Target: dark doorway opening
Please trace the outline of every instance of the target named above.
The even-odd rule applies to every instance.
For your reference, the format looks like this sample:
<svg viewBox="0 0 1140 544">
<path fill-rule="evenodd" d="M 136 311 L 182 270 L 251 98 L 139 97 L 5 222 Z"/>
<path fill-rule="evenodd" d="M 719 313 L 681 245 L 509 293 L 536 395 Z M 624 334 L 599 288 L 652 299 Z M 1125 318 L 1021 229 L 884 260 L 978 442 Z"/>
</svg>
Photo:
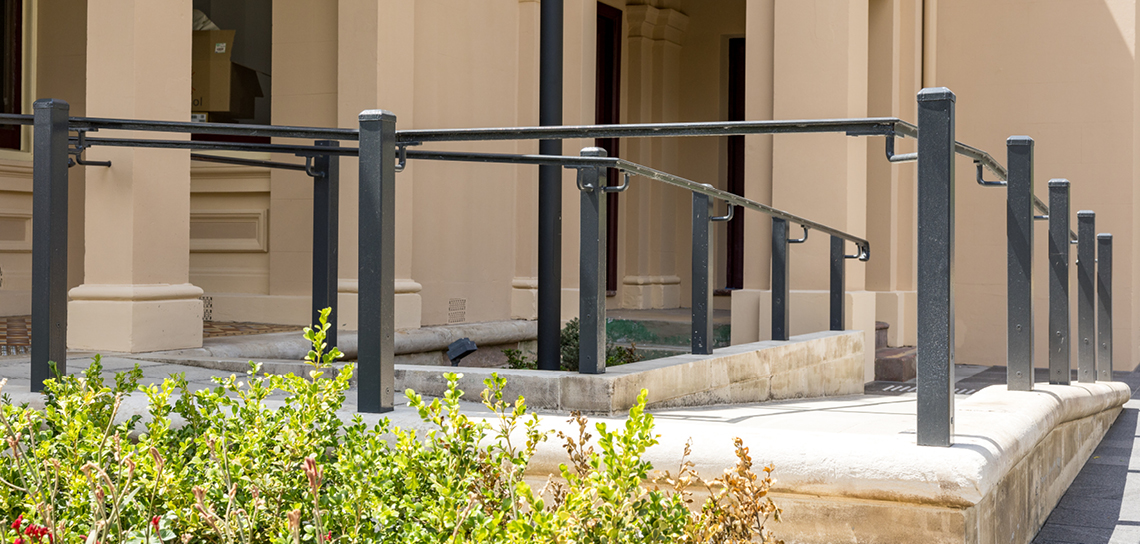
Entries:
<svg viewBox="0 0 1140 544">
<path fill-rule="evenodd" d="M 596 124 L 620 124 L 620 72 L 622 25 L 622 11 L 599 2 L 597 6 L 597 24 L 595 120 Z M 618 194 L 610 192 L 607 196 L 607 262 L 606 287 L 608 296 L 616 294 L 618 279 L 617 267 L 618 247 Z M 595 146 L 606 150 L 609 157 L 619 157 L 619 140 L 615 138 L 595 139 Z M 618 171 L 611 169 L 607 173 L 607 183 L 612 186 L 620 185 Z"/>
<path fill-rule="evenodd" d="M 23 73 L 22 52 L 23 0 L 6 0 L 0 4 L 0 113 L 15 114 L 22 114 L 22 93 Z M 13 149 L 21 149 L 21 126 L 17 125 L 0 126 L 0 148 Z"/>
<path fill-rule="evenodd" d="M 731 38 L 729 42 L 728 107 L 728 120 L 733 121 L 745 120 L 745 38 Z M 726 280 L 725 289 L 743 289 L 744 239 L 744 213 L 737 213 L 727 224 Z M 744 176 L 745 156 L 745 136 L 728 136 L 727 190 L 735 195 L 745 196 L 745 180 Z"/>
</svg>

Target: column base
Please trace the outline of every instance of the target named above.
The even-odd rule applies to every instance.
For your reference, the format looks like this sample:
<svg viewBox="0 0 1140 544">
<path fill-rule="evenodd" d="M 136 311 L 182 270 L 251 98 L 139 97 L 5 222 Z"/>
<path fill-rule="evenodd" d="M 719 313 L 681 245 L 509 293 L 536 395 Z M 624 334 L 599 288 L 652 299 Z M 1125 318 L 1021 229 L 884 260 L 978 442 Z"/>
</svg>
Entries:
<svg viewBox="0 0 1140 544">
<path fill-rule="evenodd" d="M 876 292 L 876 320 L 889 323 L 888 336 L 888 346 L 913 346 L 917 344 L 917 291 L 890 291 L 888 292 Z"/>
<path fill-rule="evenodd" d="M 395 329 L 400 330 L 417 329 L 421 327 L 422 319 L 422 298 L 419 293 L 422 289 L 422 285 L 412 280 L 396 278 L 395 283 L 394 309 Z M 343 330 L 358 330 L 358 279 L 340 279 L 338 283 L 338 329 Z"/>
<path fill-rule="evenodd" d="M 537 303 L 538 297 L 538 282 L 537 278 L 527 277 L 517 277 L 512 280 L 511 301 L 511 319 L 534 320 L 538 317 Z"/>
<path fill-rule="evenodd" d="M 676 308 L 680 307 L 680 277 L 669 275 L 667 276 L 627 276 L 623 279 L 622 292 L 622 309 L 657 309 Z"/>
<path fill-rule="evenodd" d="M 131 353 L 202 347 L 202 290 L 190 284 L 170 285 L 95 285 L 85 284 L 71 290 L 68 311 L 68 348 L 77 350 L 122 352 Z"/>
</svg>

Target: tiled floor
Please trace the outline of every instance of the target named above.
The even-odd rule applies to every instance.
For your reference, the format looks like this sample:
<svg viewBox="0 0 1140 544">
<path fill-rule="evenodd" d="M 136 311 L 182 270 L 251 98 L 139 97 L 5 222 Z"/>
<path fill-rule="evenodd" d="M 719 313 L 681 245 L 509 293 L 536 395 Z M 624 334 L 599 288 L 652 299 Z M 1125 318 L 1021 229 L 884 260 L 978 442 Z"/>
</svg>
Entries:
<svg viewBox="0 0 1140 544">
<path fill-rule="evenodd" d="M 300 331 L 303 327 L 292 325 L 284 325 L 253 323 L 235 322 L 225 322 L 209 321 L 203 323 L 203 336 L 207 338 L 227 336 L 235 336 L 259 334 L 289 332 Z"/>
<path fill-rule="evenodd" d="M 10 317 L 0 317 L 0 356 L 17 355 L 26 355 L 30 347 L 31 316 L 12 316 Z M 232 322 L 222 322 L 212 321 L 203 323 L 203 334 L 204 338 L 301 331 L 301 326 L 254 323 Z"/>
<path fill-rule="evenodd" d="M 27 355 L 30 345 L 30 338 L 31 320 L 30 316 L 15 316 L 11 317 L 0 317 L 0 356 L 15 355 Z"/>
</svg>

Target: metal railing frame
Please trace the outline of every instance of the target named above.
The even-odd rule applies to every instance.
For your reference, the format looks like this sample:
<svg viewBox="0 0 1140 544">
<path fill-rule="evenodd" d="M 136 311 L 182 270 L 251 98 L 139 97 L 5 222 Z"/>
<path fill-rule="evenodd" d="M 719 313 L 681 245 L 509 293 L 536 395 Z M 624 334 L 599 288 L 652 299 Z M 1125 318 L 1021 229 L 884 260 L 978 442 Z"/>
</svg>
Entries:
<svg viewBox="0 0 1140 544">
<path fill-rule="evenodd" d="M 1032 267 L 1034 220 L 1049 220 L 1049 382 L 1069 385 L 1071 378 L 1071 325 L 1069 321 L 1069 245 L 1078 244 L 1078 373 L 1080 382 L 1112 380 L 1112 234 L 1097 235 L 1094 249 L 1095 215 L 1092 211 L 1078 212 L 1078 234 L 1070 230 L 1070 181 L 1054 178 L 1048 184 L 1050 202 L 1047 207 L 1033 192 L 1033 140 L 1025 135 L 1007 138 L 1008 170 L 985 152 L 954 141 L 955 95 L 947 88 L 928 88 L 919 92 L 918 177 L 919 269 L 923 271 L 918 288 L 918 411 L 917 440 L 919 445 L 950 446 L 953 440 L 954 327 L 953 290 L 954 153 L 972 158 L 977 169 L 976 182 L 986 187 L 1007 187 L 1007 387 L 1011 390 L 1032 391 L 1034 378 Z M 998 181 L 983 180 L 983 167 L 998 175 Z M 1094 274 L 1097 315 L 1093 318 L 1093 279 Z M 888 143 L 888 159 L 894 150 Z"/>
<path fill-rule="evenodd" d="M 710 222 L 729 219 L 737 206 L 768 214 L 773 219 L 772 338 L 788 339 L 788 245 L 804 241 L 812 229 L 830 235 L 830 329 L 844 329 L 845 259 L 871 257 L 868 240 L 715 188 L 587 148 L 578 156 L 448 152 L 407 148 L 425 143 L 502 140 L 555 140 L 581 138 L 685 137 L 837 132 L 852 136 L 885 136 L 888 162 L 918 161 L 918 266 L 922 271 L 918 287 L 918 444 L 950 446 L 953 433 L 953 251 L 955 155 L 973 159 L 979 185 L 1007 187 L 1008 299 L 1008 388 L 1027 391 L 1033 387 L 1032 221 L 1050 220 L 1051 298 L 1050 346 L 1068 346 L 1068 246 L 1078 240 L 1079 380 L 1110 380 L 1112 371 L 1111 234 L 1098 234 L 1093 252 L 1093 212 L 1078 213 L 1079 237 L 1068 226 L 1068 181 L 1050 181 L 1050 207 L 1033 194 L 1033 140 L 1025 136 L 1007 139 L 1008 170 L 988 153 L 955 140 L 953 93 L 945 88 L 920 91 L 918 126 L 893 118 L 523 127 L 397 131 L 395 114 L 378 109 L 361 113 L 358 129 L 223 124 L 68 117 L 67 103 L 49 99 L 36 101 L 34 115 L 0 114 L 0 124 L 35 124 L 34 165 L 33 335 L 32 388 L 38 390 L 47 376 L 49 360 L 60 362 L 59 370 L 66 373 L 66 189 L 69 154 L 78 164 L 110 166 L 81 160 L 84 149 L 97 146 L 290 153 L 307 159 L 307 165 L 193 154 L 194 160 L 307 171 L 314 179 L 314 311 L 336 304 L 337 205 L 338 156 L 360 157 L 359 411 L 391 411 L 394 397 L 394 253 L 395 177 L 408 159 L 543 165 L 577 169 L 582 201 L 580 373 L 605 372 L 605 193 L 624 190 L 632 174 L 683 188 L 693 194 L 693 354 L 712 354 Z M 85 137 L 99 129 L 313 139 L 314 145 Z M 1051 382 L 1068 384 L 1067 359 L 1051 348 Z M 610 167 L 627 174 L 624 186 L 606 187 L 602 171 Z M 917 138 L 918 152 L 895 155 L 895 138 Z M 727 203 L 727 216 L 713 216 L 713 199 Z M 1091 317 L 1093 264 L 1099 255 L 1095 273 L 1096 318 Z M 803 239 L 789 239 L 789 222 L 804 228 Z M 854 256 L 844 252 L 848 241 L 857 245 Z M 998 176 L 998 181 L 983 180 L 984 169 Z M 341 147 L 338 141 L 358 141 L 358 147 Z"/>
</svg>

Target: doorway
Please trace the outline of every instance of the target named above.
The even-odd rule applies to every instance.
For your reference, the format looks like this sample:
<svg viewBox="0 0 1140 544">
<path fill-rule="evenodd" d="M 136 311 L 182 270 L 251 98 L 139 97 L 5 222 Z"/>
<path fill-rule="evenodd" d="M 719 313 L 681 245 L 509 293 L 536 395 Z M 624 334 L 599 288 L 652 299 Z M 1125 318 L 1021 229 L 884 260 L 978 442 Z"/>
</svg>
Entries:
<svg viewBox="0 0 1140 544">
<path fill-rule="evenodd" d="M 729 42 L 728 107 L 728 121 L 745 121 L 745 38 L 730 38 Z M 743 289 L 744 237 L 744 213 L 736 213 L 727 225 L 726 277 L 725 289 Z M 745 160 L 745 136 L 729 136 L 727 150 L 727 190 L 735 195 L 744 196 L 745 182 L 744 174 Z"/>
<path fill-rule="evenodd" d="M 618 9 L 599 2 L 597 8 L 596 84 L 595 105 L 595 124 L 620 124 L 620 93 L 622 18 L 622 12 Z M 618 258 L 618 193 L 608 193 L 607 198 L 607 255 L 606 288 L 608 296 L 616 295 L 618 280 L 617 262 Z M 619 157 L 619 138 L 602 138 L 595 140 L 595 146 L 605 149 L 610 157 Z M 620 185 L 618 172 L 613 169 L 607 169 L 607 184 L 611 186 Z"/>
</svg>

